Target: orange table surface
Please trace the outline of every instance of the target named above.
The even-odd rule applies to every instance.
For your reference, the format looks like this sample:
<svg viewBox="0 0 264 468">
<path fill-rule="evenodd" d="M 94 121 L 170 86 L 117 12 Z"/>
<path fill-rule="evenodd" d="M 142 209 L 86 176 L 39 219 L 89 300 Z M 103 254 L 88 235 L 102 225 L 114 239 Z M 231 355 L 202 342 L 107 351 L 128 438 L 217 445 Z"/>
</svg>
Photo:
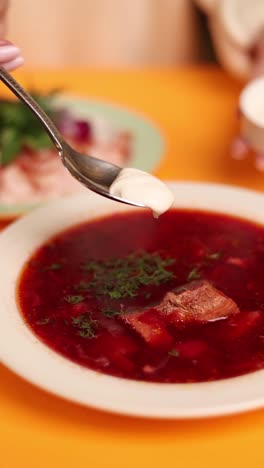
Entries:
<svg viewBox="0 0 264 468">
<path fill-rule="evenodd" d="M 147 468 L 166 467 L 199 468 L 220 467 L 259 468 L 264 462 L 264 452 L 262 446 L 264 438 L 264 410 L 237 416 L 196 421 L 156 421 L 131 418 L 107 414 L 75 405 L 45 393 L 20 379 L 0 365 L 0 464 L 2 468 L 83 467 Z M 254 170 L 252 161 L 236 162 L 229 159 L 228 148 L 236 127 L 235 114 L 240 87 L 217 68 L 193 67 L 188 69 L 115 72 L 103 72 L 74 70 L 56 71 L 21 71 L 16 74 L 23 84 L 41 90 L 58 87 L 69 93 L 103 99 L 124 105 L 144 114 L 157 123 L 167 139 L 166 153 L 156 173 L 166 179 L 194 180 L 226 183 L 263 190 L 264 176 Z M 1 93 L 5 93 L 1 86 Z"/>
</svg>

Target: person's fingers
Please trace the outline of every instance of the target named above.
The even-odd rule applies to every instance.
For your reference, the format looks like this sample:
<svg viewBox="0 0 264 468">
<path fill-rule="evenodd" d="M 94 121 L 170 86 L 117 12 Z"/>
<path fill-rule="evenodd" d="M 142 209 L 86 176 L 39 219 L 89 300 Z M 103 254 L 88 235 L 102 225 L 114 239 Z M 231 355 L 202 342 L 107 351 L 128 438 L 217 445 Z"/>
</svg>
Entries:
<svg viewBox="0 0 264 468">
<path fill-rule="evenodd" d="M 19 48 L 15 46 L 10 42 L 5 40 L 0 40 L 0 65 L 4 67 L 6 70 L 10 71 L 15 69 L 22 65 L 24 62 L 23 58 L 21 56 L 21 52 Z"/>
<path fill-rule="evenodd" d="M 217 2 L 214 14 L 218 17 L 218 20 L 222 25 L 230 39 L 230 41 L 242 49 L 249 51 L 252 46 L 261 32 L 263 25 L 264 17 L 263 0 L 221 0 Z"/>
<path fill-rule="evenodd" d="M 6 33 L 6 31 L 7 21 L 6 21 L 9 2 L 8 0 L 0 0 L 0 38 L 1 38 L 5 37 Z"/>
<path fill-rule="evenodd" d="M 3 67 L 8 71 L 12 71 L 16 69 L 24 64 L 24 60 L 23 57 L 20 56 L 10 61 L 3 64 Z"/>
<path fill-rule="evenodd" d="M 196 4 L 207 14 L 209 14 L 214 8 L 216 4 L 217 0 L 195 0 Z"/>
<path fill-rule="evenodd" d="M 241 160 L 245 159 L 248 153 L 249 149 L 249 148 L 245 140 L 241 137 L 238 137 L 234 139 L 231 145 L 230 151 L 232 158 L 237 160 Z"/>
<path fill-rule="evenodd" d="M 9 0 L 0 0 L 0 14 L 2 14 L 6 13 L 9 5 Z"/>
<path fill-rule="evenodd" d="M 248 79 L 251 73 L 252 65 L 251 58 L 247 50 L 241 48 L 230 40 L 230 38 L 227 34 L 222 25 L 219 21 L 217 17 L 213 16 L 209 22 L 209 25 L 211 32 L 217 55 L 222 65 L 231 73 L 237 77 L 242 80 Z"/>
<path fill-rule="evenodd" d="M 11 61 L 9 60 L 13 60 L 20 56 L 21 52 L 20 49 L 15 46 L 11 44 L 7 44 L 9 45 L 0 45 L 0 62 L 1 64 Z"/>
</svg>

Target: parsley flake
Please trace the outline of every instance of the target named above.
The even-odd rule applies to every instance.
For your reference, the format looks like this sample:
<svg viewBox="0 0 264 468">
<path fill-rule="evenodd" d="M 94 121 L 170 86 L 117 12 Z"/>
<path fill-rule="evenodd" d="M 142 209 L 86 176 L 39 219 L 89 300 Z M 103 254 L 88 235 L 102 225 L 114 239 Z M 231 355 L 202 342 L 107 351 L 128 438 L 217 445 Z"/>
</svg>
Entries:
<svg viewBox="0 0 264 468">
<path fill-rule="evenodd" d="M 76 285 L 74 285 L 74 289 L 78 291 L 82 291 L 84 292 L 88 291 L 90 287 L 90 283 L 89 282 L 81 281 L 80 282 L 80 283 Z"/>
<path fill-rule="evenodd" d="M 80 295 L 69 295 L 64 298 L 66 302 L 67 302 L 73 305 L 77 304 L 83 301 L 84 300 L 84 296 Z"/>
<path fill-rule="evenodd" d="M 48 318 L 45 318 L 41 319 L 35 322 L 37 326 L 38 325 L 44 325 L 49 323 L 50 321 L 50 319 Z"/>
<path fill-rule="evenodd" d="M 95 330 L 97 326 L 97 321 L 92 319 L 88 314 L 82 314 L 77 317 L 72 318 L 72 324 L 77 330 L 77 334 L 82 337 L 85 338 L 94 338 L 97 336 L 95 332 Z"/>
<path fill-rule="evenodd" d="M 52 263 L 52 264 L 44 268 L 44 271 L 60 270 L 62 266 L 60 265 L 62 264 L 56 263 Z"/>
<path fill-rule="evenodd" d="M 180 286 L 175 289 L 174 288 L 174 292 L 177 293 L 175 294 L 183 292 L 188 290 L 188 289 L 187 287 L 182 285 L 183 286 Z"/>
<path fill-rule="evenodd" d="M 159 255 L 155 253 L 141 252 L 135 252 L 123 258 L 111 259 L 101 262 L 94 260 L 82 265 L 82 270 L 88 273 L 91 277 L 89 282 L 82 282 L 79 286 L 80 288 L 84 287 L 98 295 L 108 296 L 110 299 L 117 300 L 123 298 L 135 297 L 140 287 L 145 286 L 156 286 L 169 281 L 174 277 L 174 273 L 168 269 L 176 260 L 169 258 L 163 258 Z"/>
<path fill-rule="evenodd" d="M 122 314 L 123 313 L 122 311 L 118 311 L 113 309 L 104 309 L 106 310 L 102 310 L 103 315 L 104 315 L 109 318 L 113 318 L 114 317 Z"/>
<path fill-rule="evenodd" d="M 195 280 L 200 278 L 201 276 L 198 268 L 196 267 L 192 269 L 189 273 L 187 279 L 189 281 Z"/>
</svg>

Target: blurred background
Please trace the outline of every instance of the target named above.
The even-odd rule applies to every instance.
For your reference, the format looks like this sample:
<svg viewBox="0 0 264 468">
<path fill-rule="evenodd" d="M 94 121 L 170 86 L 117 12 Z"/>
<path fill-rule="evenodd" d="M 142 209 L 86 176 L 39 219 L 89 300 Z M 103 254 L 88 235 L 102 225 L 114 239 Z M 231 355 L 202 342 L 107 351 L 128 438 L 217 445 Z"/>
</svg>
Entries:
<svg viewBox="0 0 264 468">
<path fill-rule="evenodd" d="M 20 47 L 26 62 L 27 66 L 56 68 L 65 66 L 109 68 L 142 67 L 146 66 L 161 67 L 204 61 L 215 60 L 206 24 L 206 19 L 191 0 L 54 0 L 50 1 L 20 0 L 11 0 L 8 21 L 8 38 Z"/>
</svg>

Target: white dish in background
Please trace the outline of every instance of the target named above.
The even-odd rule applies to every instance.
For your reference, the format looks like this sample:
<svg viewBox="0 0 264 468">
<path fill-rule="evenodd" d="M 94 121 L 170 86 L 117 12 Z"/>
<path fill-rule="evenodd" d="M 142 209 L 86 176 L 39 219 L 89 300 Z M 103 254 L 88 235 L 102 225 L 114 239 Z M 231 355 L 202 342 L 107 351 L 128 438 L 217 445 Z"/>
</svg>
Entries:
<svg viewBox="0 0 264 468">
<path fill-rule="evenodd" d="M 79 195 L 71 198 L 59 200 L 37 210 L 7 228 L 0 236 L 0 273 L 1 277 L 0 288 L 1 305 L 0 324 L 0 358 L 2 363 L 28 381 L 52 393 L 78 403 L 100 409 L 122 414 L 152 418 L 190 418 L 205 417 L 235 413 L 264 406 L 264 370 L 259 371 L 239 377 L 213 382 L 194 384 L 157 384 L 127 380 L 102 374 L 77 365 L 53 351 L 36 337 L 23 320 L 17 307 L 16 294 L 16 284 L 23 266 L 32 253 L 52 236 L 76 224 L 116 212 L 130 211 L 135 209 L 102 198 L 88 191 L 86 195 Z M 173 183 L 169 184 L 176 196 L 175 207 L 199 209 L 234 215 L 257 222 L 264 225 L 264 195 L 245 190 L 210 184 Z"/>
<path fill-rule="evenodd" d="M 240 120 L 241 130 L 241 134 L 247 144 L 257 153 L 264 154 L 264 77 L 260 77 L 250 82 L 243 90 L 240 96 L 239 104 L 241 115 Z"/>
</svg>

